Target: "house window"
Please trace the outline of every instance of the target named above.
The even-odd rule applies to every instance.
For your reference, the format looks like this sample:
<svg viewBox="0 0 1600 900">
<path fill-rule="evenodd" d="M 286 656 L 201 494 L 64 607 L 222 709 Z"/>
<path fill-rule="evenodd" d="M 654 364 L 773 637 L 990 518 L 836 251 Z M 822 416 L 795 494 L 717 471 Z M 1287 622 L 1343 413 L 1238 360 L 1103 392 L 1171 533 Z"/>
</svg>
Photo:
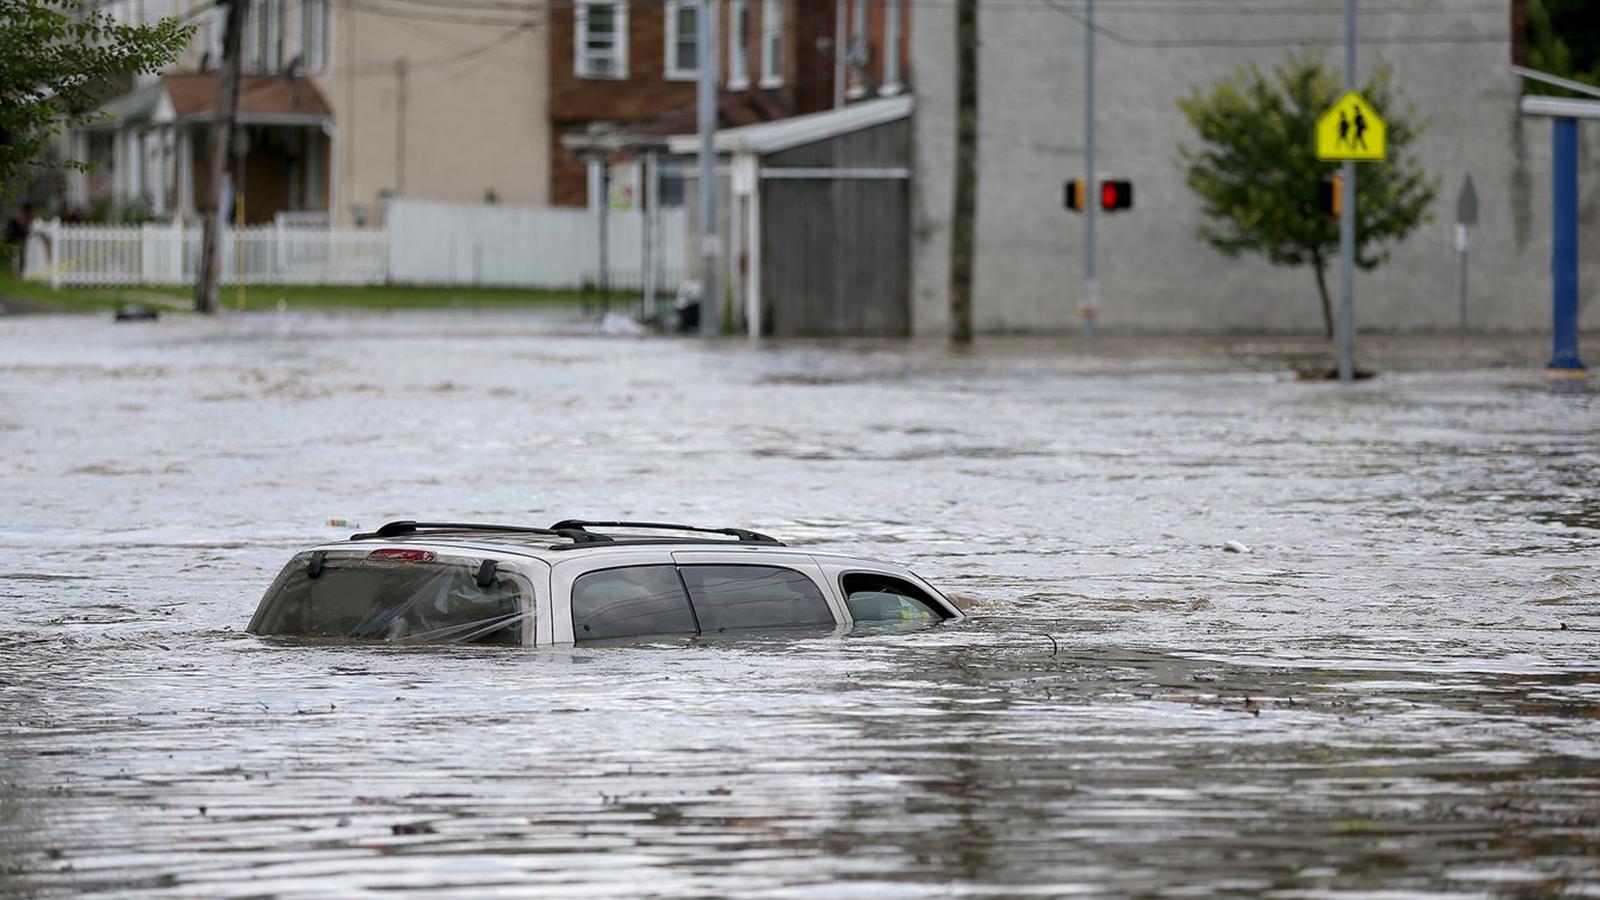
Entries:
<svg viewBox="0 0 1600 900">
<path fill-rule="evenodd" d="M 782 0 L 763 0 L 762 19 L 762 39 L 761 43 L 762 57 L 761 79 L 760 83 L 762 87 L 777 87 L 783 85 L 783 31 L 784 27 L 782 7 Z"/>
<path fill-rule="evenodd" d="M 300 53 L 304 71 L 314 73 L 324 71 L 327 61 L 328 12 L 328 0 L 301 0 L 301 42 Z"/>
<path fill-rule="evenodd" d="M 657 168 L 657 204 L 662 208 L 684 207 L 686 193 L 685 176 L 685 168 L 679 165 L 663 162 Z"/>
<path fill-rule="evenodd" d="M 283 7 L 282 0 L 260 0 L 251 6 L 247 32 L 250 45 L 247 68 L 257 72 L 275 73 L 282 67 L 282 41 Z"/>
<path fill-rule="evenodd" d="M 697 77 L 699 64 L 698 43 L 699 9 L 697 0 L 668 0 L 666 7 L 666 30 L 665 77 L 670 80 L 692 80 Z"/>
<path fill-rule="evenodd" d="M 745 89 L 749 83 L 749 60 L 748 56 L 749 32 L 749 13 L 747 0 L 731 0 L 729 8 L 728 78 L 727 85 L 730 89 Z"/>
<path fill-rule="evenodd" d="M 282 0 L 260 0 L 250 6 L 246 19 L 242 43 L 243 67 L 246 71 L 264 73 L 277 73 L 282 67 L 284 5 Z"/>
<path fill-rule="evenodd" d="M 627 77 L 627 0 L 579 0 L 575 8 L 575 74 L 581 78 L 608 79 L 623 79 Z"/>
</svg>

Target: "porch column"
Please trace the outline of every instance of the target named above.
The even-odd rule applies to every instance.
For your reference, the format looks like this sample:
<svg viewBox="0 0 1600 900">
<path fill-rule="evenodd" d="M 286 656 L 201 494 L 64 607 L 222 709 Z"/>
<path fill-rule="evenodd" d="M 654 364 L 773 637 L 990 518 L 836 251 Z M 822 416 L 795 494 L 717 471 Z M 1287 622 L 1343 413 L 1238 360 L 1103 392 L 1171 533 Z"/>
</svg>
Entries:
<svg viewBox="0 0 1600 900">
<path fill-rule="evenodd" d="M 177 196 L 176 201 L 178 214 L 186 218 L 193 217 L 195 213 L 194 170 L 194 130 L 188 126 L 178 129 L 176 137 L 177 151 Z"/>
<path fill-rule="evenodd" d="M 1553 354 L 1546 371 L 1552 377 L 1582 377 L 1587 372 L 1578 355 L 1579 291 L 1578 266 L 1578 135 L 1577 120 L 1573 118 L 1557 118 L 1553 124 L 1552 179 L 1552 276 Z"/>
</svg>

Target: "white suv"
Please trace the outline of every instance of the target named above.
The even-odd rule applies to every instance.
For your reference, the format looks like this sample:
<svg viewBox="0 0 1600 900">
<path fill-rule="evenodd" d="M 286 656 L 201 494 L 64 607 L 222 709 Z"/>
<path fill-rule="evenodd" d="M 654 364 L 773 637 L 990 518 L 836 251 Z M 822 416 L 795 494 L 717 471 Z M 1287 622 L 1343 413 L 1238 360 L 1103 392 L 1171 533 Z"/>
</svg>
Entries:
<svg viewBox="0 0 1600 900">
<path fill-rule="evenodd" d="M 934 622 L 962 618 L 960 611 L 936 589 L 904 568 L 881 562 L 791 548 L 766 535 L 735 528 L 710 529 L 660 523 L 565 520 L 548 528 L 402 521 L 296 554 L 267 591 L 247 629 L 254 634 L 411 642 L 471 642 L 539 646 L 645 636 L 711 634 L 758 628 L 833 628 L 859 622 Z"/>
</svg>

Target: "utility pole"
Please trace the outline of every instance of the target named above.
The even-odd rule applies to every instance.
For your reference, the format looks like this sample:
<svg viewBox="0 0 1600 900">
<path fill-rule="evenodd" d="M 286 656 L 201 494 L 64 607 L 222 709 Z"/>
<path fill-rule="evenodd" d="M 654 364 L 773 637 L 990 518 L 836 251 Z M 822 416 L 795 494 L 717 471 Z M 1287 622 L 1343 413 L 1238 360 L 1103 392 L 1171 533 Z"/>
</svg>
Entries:
<svg viewBox="0 0 1600 900">
<path fill-rule="evenodd" d="M 216 310 L 222 234 L 228 220 L 226 206 L 233 192 L 225 188 L 230 182 L 227 171 L 231 155 L 238 104 L 241 63 L 241 38 L 250 0 L 228 0 L 216 116 L 211 139 L 211 206 L 203 214 L 201 265 L 195 293 L 195 312 L 210 314 Z"/>
<path fill-rule="evenodd" d="M 720 333 L 721 296 L 718 281 L 720 242 L 717 227 L 717 200 L 715 134 L 717 122 L 716 53 L 716 15 L 719 4 L 714 0 L 699 0 L 697 20 L 699 76 L 698 83 L 698 124 L 700 147 L 698 164 L 699 210 L 702 249 L 700 319 L 701 334 L 712 338 Z"/>
<path fill-rule="evenodd" d="M 955 344 L 970 344 L 973 338 L 972 297 L 978 153 L 977 141 L 978 121 L 978 17 L 977 0 L 957 0 L 957 112 L 953 210 L 949 253 L 950 337 Z"/>
<path fill-rule="evenodd" d="M 399 197 L 406 197 L 406 149 L 408 90 L 408 60 L 403 56 L 396 61 L 396 179 L 395 194 Z"/>
<path fill-rule="evenodd" d="M 1098 283 L 1096 269 L 1096 224 L 1100 199 L 1095 162 L 1095 125 L 1094 0 L 1087 0 L 1085 23 L 1085 164 L 1085 188 L 1084 271 L 1083 337 L 1085 341 L 1093 341 L 1099 302 Z"/>
<path fill-rule="evenodd" d="M 1354 328 L 1354 266 L 1355 244 L 1356 168 L 1354 161 L 1347 160 L 1342 163 L 1342 208 L 1340 221 L 1341 279 L 1341 295 L 1338 321 L 1339 343 L 1338 377 L 1343 384 L 1354 380 L 1353 348 Z M 1345 21 L 1345 86 L 1348 91 L 1356 90 L 1356 0 L 1346 0 Z"/>
</svg>

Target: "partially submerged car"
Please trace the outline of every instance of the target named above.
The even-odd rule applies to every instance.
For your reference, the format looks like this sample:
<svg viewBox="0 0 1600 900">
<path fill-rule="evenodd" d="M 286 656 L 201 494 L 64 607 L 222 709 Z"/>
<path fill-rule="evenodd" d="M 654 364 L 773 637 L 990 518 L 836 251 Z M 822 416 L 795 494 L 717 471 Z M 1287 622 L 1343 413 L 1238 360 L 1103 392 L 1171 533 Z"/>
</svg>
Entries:
<svg viewBox="0 0 1600 900">
<path fill-rule="evenodd" d="M 764 628 L 828 628 L 866 622 L 936 622 L 963 617 L 954 604 L 925 581 L 902 567 L 880 562 L 789 547 L 768 535 L 737 528 L 706 528 L 660 523 L 565 520 L 546 528 L 464 523 L 391 522 L 374 531 L 306 550 L 292 558 L 267 591 L 247 629 L 253 634 L 426 643 L 486 643 L 540 646 L 646 636 L 712 634 Z"/>
</svg>

